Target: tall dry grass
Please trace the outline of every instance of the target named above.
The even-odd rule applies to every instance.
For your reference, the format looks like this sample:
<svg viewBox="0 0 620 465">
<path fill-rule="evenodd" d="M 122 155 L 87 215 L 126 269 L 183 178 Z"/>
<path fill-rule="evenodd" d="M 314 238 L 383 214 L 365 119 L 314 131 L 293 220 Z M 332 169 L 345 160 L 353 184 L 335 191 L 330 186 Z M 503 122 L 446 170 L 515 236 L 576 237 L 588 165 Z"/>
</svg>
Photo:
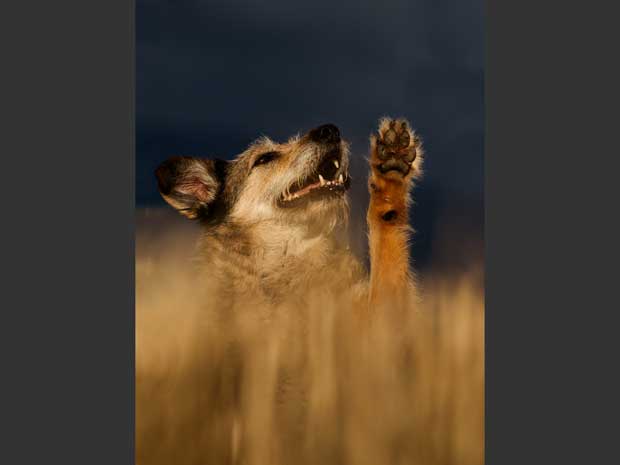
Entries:
<svg viewBox="0 0 620 465">
<path fill-rule="evenodd" d="M 138 237 L 136 264 L 136 452 L 137 464 L 352 464 L 446 464 L 471 465 L 484 463 L 484 300 L 480 271 L 423 277 L 422 302 L 403 316 L 378 318 L 369 330 L 361 331 L 346 297 L 318 289 L 306 298 L 305 305 L 281 307 L 265 318 L 251 308 L 238 314 L 223 314 L 206 281 L 197 282 L 180 244 L 189 244 L 193 240 L 184 233 L 163 244 L 146 237 Z M 153 254 L 152 250 L 172 252 L 168 254 Z M 257 313 L 261 318 L 246 318 Z"/>
</svg>

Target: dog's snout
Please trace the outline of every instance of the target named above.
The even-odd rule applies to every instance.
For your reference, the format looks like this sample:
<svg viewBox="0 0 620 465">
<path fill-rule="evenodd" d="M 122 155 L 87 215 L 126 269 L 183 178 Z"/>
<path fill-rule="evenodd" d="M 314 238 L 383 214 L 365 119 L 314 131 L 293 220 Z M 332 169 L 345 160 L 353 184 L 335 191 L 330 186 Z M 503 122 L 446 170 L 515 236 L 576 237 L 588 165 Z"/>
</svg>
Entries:
<svg viewBox="0 0 620 465">
<path fill-rule="evenodd" d="M 325 124 L 314 129 L 310 131 L 309 135 L 312 140 L 316 142 L 329 143 L 336 143 L 340 142 L 340 134 L 339 130 L 335 125 L 331 124 Z"/>
</svg>

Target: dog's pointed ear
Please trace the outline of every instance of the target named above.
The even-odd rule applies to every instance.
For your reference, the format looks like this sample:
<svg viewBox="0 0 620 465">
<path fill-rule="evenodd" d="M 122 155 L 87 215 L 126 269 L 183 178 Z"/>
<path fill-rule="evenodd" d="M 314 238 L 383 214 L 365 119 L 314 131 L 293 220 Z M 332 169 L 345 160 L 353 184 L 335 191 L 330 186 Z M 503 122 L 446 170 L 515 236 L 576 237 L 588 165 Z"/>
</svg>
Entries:
<svg viewBox="0 0 620 465">
<path fill-rule="evenodd" d="M 169 159 L 159 165 L 155 172 L 158 182 L 159 191 L 165 201 L 183 215 L 191 219 L 195 219 L 208 215 L 223 185 L 226 161 L 177 156 Z"/>
</svg>

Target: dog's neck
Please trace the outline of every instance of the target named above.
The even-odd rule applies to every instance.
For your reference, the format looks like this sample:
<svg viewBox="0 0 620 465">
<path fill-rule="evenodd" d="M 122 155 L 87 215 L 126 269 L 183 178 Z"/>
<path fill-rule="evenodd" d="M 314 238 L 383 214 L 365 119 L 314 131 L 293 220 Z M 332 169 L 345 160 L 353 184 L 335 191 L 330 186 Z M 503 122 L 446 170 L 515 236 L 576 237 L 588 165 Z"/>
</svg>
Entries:
<svg viewBox="0 0 620 465">
<path fill-rule="evenodd" d="M 298 279 L 325 274 L 313 272 L 327 270 L 343 257 L 350 255 L 346 243 L 346 225 L 340 225 L 326 229 L 319 229 L 311 225 L 299 224 L 293 225 L 274 222 L 263 222 L 256 224 L 239 224 L 231 223 L 223 224 L 208 233 L 203 242 L 202 247 L 206 258 L 212 265 L 206 271 L 227 270 L 221 277 L 230 287 L 248 290 L 255 285 L 270 294 L 273 288 L 287 293 Z"/>
<path fill-rule="evenodd" d="M 310 224 L 284 224 L 275 221 L 271 222 L 265 221 L 254 224 L 228 224 L 216 232 L 213 236 L 219 242 L 227 245 L 227 250 L 233 253 L 239 252 L 245 255 L 250 253 L 255 261 L 257 266 L 261 266 L 262 270 L 273 268 L 272 262 L 276 266 L 281 266 L 283 259 L 294 259 L 305 260 L 309 259 L 318 260 L 341 246 L 343 242 L 341 238 L 345 232 L 342 226 L 319 229 Z"/>
</svg>

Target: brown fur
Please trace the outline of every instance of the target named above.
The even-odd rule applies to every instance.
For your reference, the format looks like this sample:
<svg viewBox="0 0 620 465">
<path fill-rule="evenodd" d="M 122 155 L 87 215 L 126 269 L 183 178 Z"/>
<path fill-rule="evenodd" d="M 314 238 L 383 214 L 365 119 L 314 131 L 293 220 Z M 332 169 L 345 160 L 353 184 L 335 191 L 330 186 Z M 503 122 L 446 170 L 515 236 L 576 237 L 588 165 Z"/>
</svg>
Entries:
<svg viewBox="0 0 620 465">
<path fill-rule="evenodd" d="M 413 180 L 421 176 L 422 149 L 419 141 L 405 120 L 392 120 L 385 118 L 380 123 L 378 136 L 371 136 L 369 189 L 370 193 L 370 203 L 367 215 L 369 230 L 369 244 L 371 263 L 371 269 L 369 295 L 369 310 L 391 303 L 401 306 L 413 295 L 413 280 L 409 264 L 408 238 L 412 231 L 409 222 L 410 191 Z M 413 158 L 405 175 L 397 171 L 382 172 L 380 168 L 384 161 L 380 156 L 380 145 L 389 153 L 386 158 L 399 160 L 409 158 Z M 409 134 L 409 142 L 401 146 L 397 144 L 386 145 L 386 133 L 391 130 L 398 135 Z"/>
<path fill-rule="evenodd" d="M 160 189 L 165 200 L 187 217 L 200 220 L 206 225 L 200 255 L 205 271 L 217 282 L 217 294 L 226 297 L 227 306 L 249 298 L 263 307 L 301 297 L 311 288 L 323 288 L 346 293 L 366 315 L 381 306 L 406 304 L 413 296 L 414 286 L 409 266 L 408 239 L 410 232 L 408 220 L 409 193 L 413 180 L 421 175 L 422 154 L 419 141 L 405 120 L 385 119 L 380 122 L 378 134 L 371 136 L 369 186 L 371 194 L 368 213 L 371 265 L 370 278 L 350 251 L 346 236 L 348 209 L 347 196 L 342 192 L 349 181 L 348 175 L 349 155 L 348 146 L 334 126 L 326 125 L 280 144 L 263 137 L 232 161 L 179 157 L 164 162 L 157 171 Z M 333 190 L 317 189 L 293 202 L 287 200 L 291 191 L 318 182 L 316 175 L 332 173 Z M 386 165 L 395 168 L 385 172 Z"/>
</svg>

